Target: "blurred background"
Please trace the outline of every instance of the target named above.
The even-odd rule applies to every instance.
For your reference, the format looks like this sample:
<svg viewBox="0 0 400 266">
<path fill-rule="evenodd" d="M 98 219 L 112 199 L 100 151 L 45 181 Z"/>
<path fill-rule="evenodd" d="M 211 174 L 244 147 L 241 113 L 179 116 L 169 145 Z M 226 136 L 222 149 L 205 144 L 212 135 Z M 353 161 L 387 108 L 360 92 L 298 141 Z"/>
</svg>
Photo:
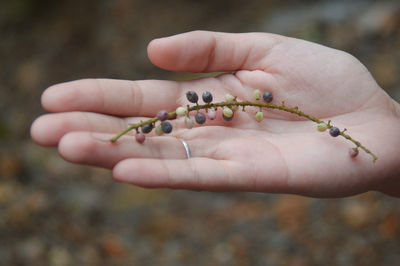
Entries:
<svg viewBox="0 0 400 266">
<path fill-rule="evenodd" d="M 44 113 L 40 106 L 40 96 L 44 89 L 52 84 L 76 79 L 101 77 L 123 79 L 186 79 L 194 76 L 186 73 L 173 73 L 157 69 L 147 60 L 146 47 L 149 41 L 155 38 L 197 29 L 233 32 L 261 31 L 281 34 L 306 39 L 349 52 L 359 58 L 370 70 L 381 86 L 396 100 L 400 102 L 400 1 L 349 1 L 262 1 L 248 0 L 214 1 L 176 0 L 169 1 L 119 0 L 56 1 L 46 0 L 0 1 L 0 261 L 1 265 L 289 265 L 395 265 L 400 259 L 400 201 L 378 193 L 368 193 L 344 199 L 316 199 L 287 195 L 274 195 L 258 193 L 217 193 L 167 190 L 161 189 L 146 190 L 127 185 L 113 183 L 109 171 L 70 164 L 61 160 L 55 149 L 46 149 L 33 144 L 29 135 L 30 123 L 38 116 Z"/>
</svg>

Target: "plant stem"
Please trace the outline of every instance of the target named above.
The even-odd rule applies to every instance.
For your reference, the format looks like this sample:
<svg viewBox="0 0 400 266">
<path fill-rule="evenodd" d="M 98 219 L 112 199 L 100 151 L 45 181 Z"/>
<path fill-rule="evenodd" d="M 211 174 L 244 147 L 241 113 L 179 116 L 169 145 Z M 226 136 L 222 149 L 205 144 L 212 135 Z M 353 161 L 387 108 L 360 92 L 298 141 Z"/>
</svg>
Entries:
<svg viewBox="0 0 400 266">
<path fill-rule="evenodd" d="M 318 119 L 313 116 L 306 114 L 298 109 L 297 107 L 291 108 L 285 106 L 284 102 L 280 105 L 270 103 L 256 102 L 245 101 L 241 102 L 234 101 L 232 102 L 223 102 L 206 104 L 200 105 L 188 106 L 188 112 L 201 110 L 213 108 L 239 106 L 246 107 L 250 106 L 262 108 L 276 109 L 295 114 L 301 117 L 303 117 L 318 124 L 321 123 L 326 123 L 323 121 Z M 132 130 L 137 129 L 147 124 L 152 124 L 159 120 L 155 117 L 139 123 L 133 124 L 129 126 L 111 139 L 110 138 L 110 142 L 115 142 L 121 137 L 127 133 Z M 378 157 L 358 141 L 354 139 L 343 131 L 339 134 L 356 145 L 356 147 L 361 149 L 372 156 L 374 163 L 378 158 Z M 176 112 L 175 111 L 168 113 L 168 117 L 172 118 L 176 117 Z M 328 123 L 328 128 L 331 128 L 333 126 Z"/>
</svg>

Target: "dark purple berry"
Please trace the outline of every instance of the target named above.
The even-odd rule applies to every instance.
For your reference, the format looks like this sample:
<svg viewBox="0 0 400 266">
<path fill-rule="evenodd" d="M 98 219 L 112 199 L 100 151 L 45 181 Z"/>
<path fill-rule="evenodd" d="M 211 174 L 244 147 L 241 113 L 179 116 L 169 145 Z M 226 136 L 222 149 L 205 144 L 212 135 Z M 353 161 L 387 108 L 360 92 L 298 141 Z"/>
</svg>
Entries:
<svg viewBox="0 0 400 266">
<path fill-rule="evenodd" d="M 205 92 L 203 92 L 202 97 L 203 101 L 206 103 L 211 103 L 213 99 L 213 97 L 211 93 L 207 91 Z"/>
<path fill-rule="evenodd" d="M 172 130 L 173 128 L 170 122 L 165 122 L 161 123 L 161 128 L 164 133 L 169 134 Z"/>
<path fill-rule="evenodd" d="M 233 119 L 234 115 L 234 112 L 231 117 L 225 116 L 226 115 L 222 114 L 223 119 L 227 121 L 231 121 Z"/>
<path fill-rule="evenodd" d="M 340 135 L 340 132 L 339 128 L 335 127 L 331 127 L 329 131 L 329 133 L 332 137 L 336 137 Z"/>
<path fill-rule="evenodd" d="M 157 114 L 157 116 L 158 120 L 163 121 L 167 120 L 168 118 L 168 112 L 165 110 L 160 110 Z"/>
<path fill-rule="evenodd" d="M 197 103 L 198 101 L 198 96 L 196 92 L 192 91 L 188 91 L 186 94 L 186 96 L 189 102 L 193 103 Z"/>
<path fill-rule="evenodd" d="M 198 112 L 195 116 L 195 119 L 196 123 L 200 124 L 204 124 L 206 120 L 206 116 L 202 113 Z"/>
<path fill-rule="evenodd" d="M 268 92 L 264 92 L 263 95 L 263 100 L 268 103 L 272 101 L 273 100 L 273 96 L 271 92 L 267 91 Z"/>
<path fill-rule="evenodd" d="M 135 138 L 138 143 L 142 143 L 144 142 L 146 137 L 145 136 L 142 132 L 137 132 L 135 136 Z"/>
<path fill-rule="evenodd" d="M 141 128 L 141 131 L 145 134 L 149 133 L 151 132 L 153 128 L 153 124 L 145 124 L 147 125 L 143 125 Z"/>
</svg>

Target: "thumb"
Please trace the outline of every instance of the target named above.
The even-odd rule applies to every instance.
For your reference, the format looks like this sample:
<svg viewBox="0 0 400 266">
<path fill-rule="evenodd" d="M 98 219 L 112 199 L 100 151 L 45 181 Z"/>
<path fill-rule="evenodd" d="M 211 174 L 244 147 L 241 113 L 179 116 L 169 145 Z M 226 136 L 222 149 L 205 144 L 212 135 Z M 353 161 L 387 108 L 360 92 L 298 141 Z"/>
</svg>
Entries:
<svg viewBox="0 0 400 266">
<path fill-rule="evenodd" d="M 152 40 L 148 46 L 148 55 L 152 63 L 162 68 L 172 71 L 203 72 L 231 71 L 242 70 L 254 70 L 262 68 L 263 63 L 270 51 L 276 44 L 285 39 L 285 37 L 277 35 L 264 33 L 227 33 L 203 31 L 193 31 L 168 37 Z"/>
</svg>

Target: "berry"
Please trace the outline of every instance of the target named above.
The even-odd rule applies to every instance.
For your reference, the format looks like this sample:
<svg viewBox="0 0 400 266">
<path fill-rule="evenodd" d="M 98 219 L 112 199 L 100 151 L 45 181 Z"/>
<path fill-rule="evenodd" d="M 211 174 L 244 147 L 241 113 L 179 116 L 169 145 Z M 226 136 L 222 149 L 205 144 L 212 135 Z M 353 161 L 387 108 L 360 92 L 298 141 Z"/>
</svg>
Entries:
<svg viewBox="0 0 400 266">
<path fill-rule="evenodd" d="M 223 109 L 223 115 L 229 118 L 233 116 L 233 112 L 230 108 L 226 107 Z"/>
<path fill-rule="evenodd" d="M 189 116 L 185 117 L 185 124 L 186 128 L 190 129 L 193 128 L 194 124 L 193 118 L 191 117 L 187 117 Z"/>
<path fill-rule="evenodd" d="M 237 105 L 233 105 L 229 108 L 234 112 L 237 111 L 239 108 L 239 106 Z"/>
<path fill-rule="evenodd" d="M 155 131 L 158 136 L 160 136 L 164 134 L 164 132 L 163 132 L 161 124 L 159 124 L 156 128 L 156 130 Z"/>
<path fill-rule="evenodd" d="M 253 96 L 255 100 L 257 100 L 261 99 L 262 95 L 261 96 L 261 91 L 257 89 L 253 91 Z"/>
<path fill-rule="evenodd" d="M 141 128 L 141 131 L 145 134 L 149 133 L 151 132 L 153 128 L 153 124 L 145 124 L 147 125 L 143 125 Z"/>
<path fill-rule="evenodd" d="M 335 127 L 331 127 L 329 131 L 329 133 L 332 137 L 336 137 L 340 135 L 340 132 L 339 128 Z"/>
<path fill-rule="evenodd" d="M 207 111 L 207 115 L 210 120 L 214 120 L 216 117 L 216 111 L 214 109 L 210 109 Z"/>
<path fill-rule="evenodd" d="M 350 157 L 355 158 L 358 154 L 359 153 L 358 148 L 351 148 L 350 147 L 349 152 Z"/>
<path fill-rule="evenodd" d="M 157 114 L 157 116 L 158 120 L 163 121 L 167 120 L 168 118 L 168 112 L 165 110 L 160 110 Z"/>
<path fill-rule="evenodd" d="M 205 103 L 211 103 L 213 99 L 213 97 L 211 93 L 207 91 L 202 94 L 202 98 Z"/>
<path fill-rule="evenodd" d="M 322 122 L 323 123 L 319 123 L 317 126 L 318 131 L 323 132 L 327 130 L 328 129 L 328 125 L 326 123 Z"/>
<path fill-rule="evenodd" d="M 137 132 L 135 136 L 135 138 L 138 143 L 142 143 L 144 142 L 146 137 L 145 136 L 142 132 Z"/>
<path fill-rule="evenodd" d="M 228 93 L 228 94 L 225 95 L 225 99 L 227 102 L 231 102 L 235 100 L 235 97 L 232 95 Z"/>
<path fill-rule="evenodd" d="M 261 122 L 263 119 L 263 112 L 260 111 L 256 113 L 255 117 L 257 122 Z"/>
<path fill-rule="evenodd" d="M 193 103 L 197 103 L 198 101 L 198 96 L 196 92 L 192 91 L 188 91 L 186 94 L 186 96 L 189 102 Z"/>
<path fill-rule="evenodd" d="M 263 95 L 263 100 L 268 103 L 272 101 L 273 97 L 272 93 L 268 91 L 266 92 L 264 92 Z"/>
<path fill-rule="evenodd" d="M 169 134 L 172 130 L 173 127 L 172 127 L 171 123 L 166 121 L 167 122 L 162 122 L 161 124 L 161 128 L 164 133 Z"/>
<path fill-rule="evenodd" d="M 233 119 L 234 115 L 233 115 L 230 117 L 228 117 L 223 114 L 222 116 L 224 120 L 229 121 L 231 121 Z"/>
<path fill-rule="evenodd" d="M 188 111 L 189 110 L 185 107 L 178 107 L 176 110 L 177 117 L 178 116 L 183 116 L 187 115 Z"/>
<path fill-rule="evenodd" d="M 199 124 L 204 124 L 206 120 L 206 116 L 202 113 L 198 112 L 195 116 L 195 121 Z"/>
</svg>

